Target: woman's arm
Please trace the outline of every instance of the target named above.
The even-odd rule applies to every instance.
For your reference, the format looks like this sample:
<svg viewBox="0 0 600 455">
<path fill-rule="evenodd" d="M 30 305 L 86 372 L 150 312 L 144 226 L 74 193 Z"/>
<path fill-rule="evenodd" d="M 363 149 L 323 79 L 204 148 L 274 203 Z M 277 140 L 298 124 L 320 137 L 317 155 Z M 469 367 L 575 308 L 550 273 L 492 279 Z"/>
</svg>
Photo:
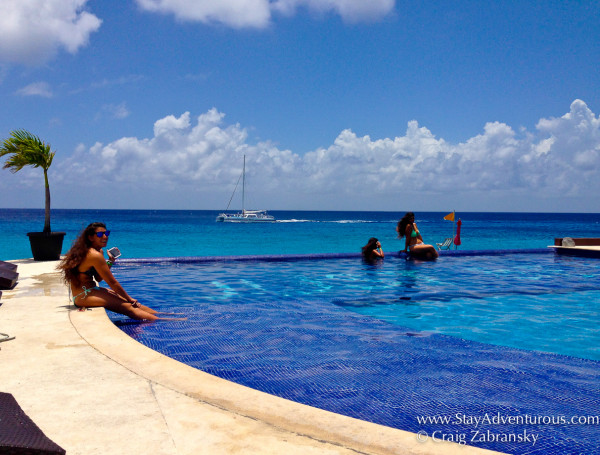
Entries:
<svg viewBox="0 0 600 455">
<path fill-rule="evenodd" d="M 111 272 L 110 268 L 101 252 L 92 249 L 90 253 L 91 263 L 101 277 L 111 289 L 128 302 L 133 303 L 137 302 L 136 300 L 130 297 Z"/>
<path fill-rule="evenodd" d="M 107 254 L 109 258 L 107 262 L 107 264 L 109 267 L 110 268 L 113 266 L 116 261 L 117 258 L 113 256 L 110 252 L 111 251 L 107 251 Z"/>
<path fill-rule="evenodd" d="M 384 258 L 384 253 L 381 247 L 379 245 L 379 247 L 373 250 L 373 254 L 378 257 L 383 258 Z"/>
<path fill-rule="evenodd" d="M 418 243 L 423 243 L 423 239 L 417 226 L 416 223 L 413 223 L 413 227 L 414 229 L 417 233 L 417 238 L 416 236 L 417 242 Z"/>
<path fill-rule="evenodd" d="M 411 224 L 409 224 L 406 226 L 405 233 L 405 247 L 404 252 L 408 252 L 411 240 L 411 236 L 413 228 Z"/>
</svg>

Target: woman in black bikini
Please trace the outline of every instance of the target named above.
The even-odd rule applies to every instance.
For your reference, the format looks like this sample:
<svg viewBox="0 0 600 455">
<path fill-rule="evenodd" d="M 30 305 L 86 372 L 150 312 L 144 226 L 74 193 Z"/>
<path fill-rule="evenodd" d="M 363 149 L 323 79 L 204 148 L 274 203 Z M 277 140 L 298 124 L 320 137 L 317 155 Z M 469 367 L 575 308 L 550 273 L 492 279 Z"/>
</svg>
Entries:
<svg viewBox="0 0 600 455">
<path fill-rule="evenodd" d="M 381 258 L 384 258 L 384 253 L 382 249 L 381 244 L 377 238 L 372 237 L 365 246 L 362 247 L 362 253 L 363 257 L 367 260 L 373 260 Z"/>
<path fill-rule="evenodd" d="M 87 226 L 73 243 L 72 247 L 57 268 L 63 272 L 65 282 L 70 288 L 73 295 L 73 304 L 80 309 L 91 307 L 103 307 L 111 311 L 122 314 L 134 319 L 153 321 L 160 319 L 173 319 L 157 317 L 158 312 L 141 304 L 137 300 L 130 297 L 113 275 L 110 268 L 116 259 L 109 253 L 109 261 L 105 260 L 102 249 L 107 245 L 109 233 L 104 223 L 96 222 Z M 96 284 L 104 279 L 111 289 L 101 288 Z"/>
</svg>

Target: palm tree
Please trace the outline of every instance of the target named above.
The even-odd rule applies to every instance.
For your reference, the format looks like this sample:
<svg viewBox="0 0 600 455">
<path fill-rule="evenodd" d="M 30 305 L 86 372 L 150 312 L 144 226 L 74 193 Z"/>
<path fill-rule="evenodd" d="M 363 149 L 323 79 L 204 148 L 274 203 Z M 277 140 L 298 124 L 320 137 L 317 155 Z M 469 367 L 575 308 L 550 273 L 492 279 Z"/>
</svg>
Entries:
<svg viewBox="0 0 600 455">
<path fill-rule="evenodd" d="M 45 234 L 51 232 L 50 221 L 50 193 L 48 177 L 48 170 L 54 158 L 55 152 L 51 152 L 50 144 L 45 144 L 40 138 L 24 130 L 15 130 L 11 132 L 11 137 L 5 140 L 0 147 L 0 157 L 7 155 L 9 156 L 5 162 L 3 168 L 15 173 L 22 169 L 25 166 L 41 167 L 44 173 L 45 187 L 45 222 L 43 231 Z"/>
</svg>

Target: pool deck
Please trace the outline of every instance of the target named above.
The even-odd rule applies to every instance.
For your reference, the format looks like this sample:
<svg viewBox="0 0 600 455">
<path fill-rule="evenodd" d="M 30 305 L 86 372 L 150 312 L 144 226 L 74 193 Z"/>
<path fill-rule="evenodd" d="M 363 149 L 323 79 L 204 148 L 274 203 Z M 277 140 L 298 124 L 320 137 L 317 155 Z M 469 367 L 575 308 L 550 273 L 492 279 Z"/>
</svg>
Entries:
<svg viewBox="0 0 600 455">
<path fill-rule="evenodd" d="M 468 455 L 499 453 L 441 441 L 420 442 L 415 434 L 351 418 L 272 396 L 207 374 L 164 356 L 140 344 L 115 327 L 102 308 L 80 312 L 70 303 L 67 290 L 56 270 L 57 262 L 20 261 L 10 261 L 18 265 L 19 281 L 15 289 L 2 291 L 0 311 L 0 332 L 15 336 L 14 340 L 0 343 L 0 392 L 11 393 L 25 412 L 45 434 L 70 454 L 219 454 L 455 454 Z"/>
<path fill-rule="evenodd" d="M 589 257 L 600 258 L 600 238 L 571 238 L 571 246 L 567 246 L 563 245 L 563 238 L 555 238 L 554 245 L 550 245 L 549 248 L 553 248 L 556 253 L 564 255 Z"/>
</svg>

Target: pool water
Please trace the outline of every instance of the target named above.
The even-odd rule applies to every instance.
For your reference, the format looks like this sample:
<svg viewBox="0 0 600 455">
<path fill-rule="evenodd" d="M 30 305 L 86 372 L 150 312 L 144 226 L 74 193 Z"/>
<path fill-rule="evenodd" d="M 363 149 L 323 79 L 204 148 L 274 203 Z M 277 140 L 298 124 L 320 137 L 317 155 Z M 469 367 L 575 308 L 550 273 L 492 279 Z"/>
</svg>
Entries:
<svg viewBox="0 0 600 455">
<path fill-rule="evenodd" d="M 209 373 L 278 396 L 345 415 L 409 431 L 441 431 L 467 440 L 468 444 L 509 453 L 532 454 L 600 453 L 600 426 L 592 425 L 493 426 L 495 433 L 535 432 L 540 438 L 534 443 L 497 440 L 475 441 L 468 439 L 478 429 L 468 422 L 430 423 L 419 420 L 424 416 L 479 416 L 485 414 L 508 416 L 600 416 L 600 367 L 598 322 L 600 294 L 600 261 L 583 258 L 566 258 L 547 253 L 530 254 L 443 255 L 435 262 L 408 261 L 393 254 L 379 263 L 365 263 L 356 254 L 316 259 L 218 260 L 131 261 L 115 267 L 115 274 L 130 294 L 156 309 L 187 312 L 188 321 L 142 324 L 112 316 L 123 331 L 150 348 Z"/>
<path fill-rule="evenodd" d="M 200 263 L 169 265 L 143 265 L 119 272 L 119 276 L 139 275 L 133 282 L 153 283 L 152 296 L 141 288 L 132 290 L 133 296 L 142 293 L 152 307 L 168 308 L 174 305 L 178 311 L 193 312 L 195 307 L 204 303 L 229 302 L 232 298 L 241 304 L 264 300 L 315 299 L 417 331 L 434 332 L 492 344 L 600 360 L 600 268 L 600 261 L 594 259 L 565 257 L 552 254 L 510 254 L 504 255 L 448 256 L 436 262 L 420 262 L 391 257 L 377 263 L 367 263 L 355 257 L 326 260 L 269 261 Z"/>
<path fill-rule="evenodd" d="M 600 360 L 600 327 L 597 323 L 600 319 L 600 261 L 593 259 L 570 258 L 545 254 L 540 255 L 519 254 L 504 256 L 449 257 L 437 263 L 417 264 L 408 261 L 382 266 L 372 273 L 372 286 L 361 291 L 354 285 L 349 277 L 348 288 L 357 292 L 332 298 L 332 302 L 357 312 L 416 330 L 431 331 L 492 344 Z M 345 281 L 343 274 L 331 274 L 331 281 Z"/>
</svg>

